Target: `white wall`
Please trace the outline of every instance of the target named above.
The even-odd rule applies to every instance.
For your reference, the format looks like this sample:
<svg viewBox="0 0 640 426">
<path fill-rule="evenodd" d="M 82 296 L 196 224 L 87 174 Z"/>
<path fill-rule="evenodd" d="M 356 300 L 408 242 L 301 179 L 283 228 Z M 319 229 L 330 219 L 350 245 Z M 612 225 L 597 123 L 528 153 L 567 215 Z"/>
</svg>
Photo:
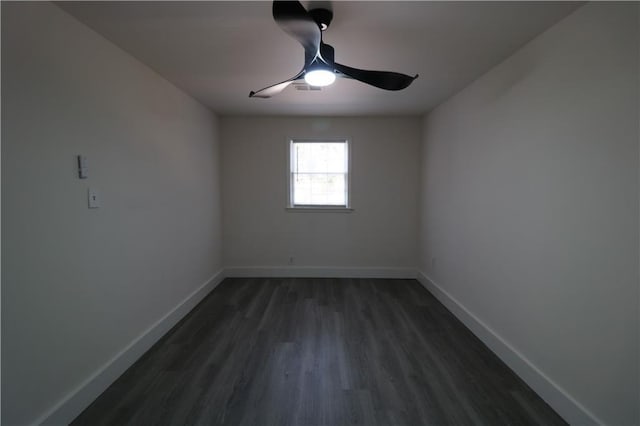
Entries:
<svg viewBox="0 0 640 426">
<path fill-rule="evenodd" d="M 224 265 L 231 268 L 272 267 L 288 266 L 289 257 L 294 256 L 293 267 L 343 267 L 360 269 L 415 268 L 417 248 L 417 218 L 421 122 L 419 118 L 280 118 L 222 117 L 221 123 L 223 194 L 223 217 Z M 323 137 L 347 137 L 351 140 L 352 170 L 352 213 L 305 213 L 285 211 L 287 200 L 287 138 L 306 138 Z"/>
<path fill-rule="evenodd" d="M 594 3 L 582 7 L 428 115 L 424 129 L 421 217 L 421 269 L 431 280 L 495 333 L 595 418 L 612 425 L 640 424 L 638 384 L 638 299 L 638 75 L 638 4 Z M 567 408 L 556 406 L 570 421 L 581 418 Z"/>
<path fill-rule="evenodd" d="M 27 424 L 41 417 L 143 333 L 221 269 L 221 253 L 217 121 L 209 111 L 131 57 L 50 3 L 2 3 L 2 424 Z M 78 180 L 75 167 L 75 154 L 88 156 L 89 179 Z M 97 188 L 103 200 L 101 209 L 87 209 L 87 187 Z"/>
</svg>

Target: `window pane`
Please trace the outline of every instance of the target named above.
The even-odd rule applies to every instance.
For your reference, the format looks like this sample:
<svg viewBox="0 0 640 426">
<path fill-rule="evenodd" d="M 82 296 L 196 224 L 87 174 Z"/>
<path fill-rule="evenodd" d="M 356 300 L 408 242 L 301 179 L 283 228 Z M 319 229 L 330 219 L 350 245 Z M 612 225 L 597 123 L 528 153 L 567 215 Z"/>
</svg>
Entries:
<svg viewBox="0 0 640 426">
<path fill-rule="evenodd" d="M 293 205 L 346 205 L 345 183 L 346 177 L 344 174 L 334 173 L 300 173 L 292 175 L 293 193 Z"/>
<path fill-rule="evenodd" d="M 346 142 L 291 142 L 291 201 L 293 205 L 319 205 L 342 206 L 347 206 L 348 158 L 348 148 Z"/>
<path fill-rule="evenodd" d="M 314 143 L 304 143 L 299 142 L 293 143 L 292 168 L 293 172 L 311 173 L 315 172 L 320 173 L 346 173 L 347 161 L 346 144 L 341 142 Z"/>
</svg>

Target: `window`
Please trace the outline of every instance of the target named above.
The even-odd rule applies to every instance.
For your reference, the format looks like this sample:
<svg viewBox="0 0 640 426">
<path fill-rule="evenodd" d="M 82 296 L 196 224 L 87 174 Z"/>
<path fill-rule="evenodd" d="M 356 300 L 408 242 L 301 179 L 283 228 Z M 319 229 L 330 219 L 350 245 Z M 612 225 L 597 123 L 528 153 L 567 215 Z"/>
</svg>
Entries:
<svg viewBox="0 0 640 426">
<path fill-rule="evenodd" d="M 349 144 L 346 139 L 339 140 L 291 140 L 289 147 L 289 208 L 319 208 L 348 209 L 350 205 L 349 194 Z"/>
</svg>

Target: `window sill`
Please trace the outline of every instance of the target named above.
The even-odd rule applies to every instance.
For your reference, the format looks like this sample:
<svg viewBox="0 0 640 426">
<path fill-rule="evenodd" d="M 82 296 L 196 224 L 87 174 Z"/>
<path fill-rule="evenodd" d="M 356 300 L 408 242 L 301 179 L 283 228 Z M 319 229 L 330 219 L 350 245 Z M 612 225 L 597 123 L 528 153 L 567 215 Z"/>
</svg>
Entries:
<svg viewBox="0 0 640 426">
<path fill-rule="evenodd" d="M 315 212 L 332 213 L 351 213 L 355 209 L 347 207 L 329 206 L 300 206 L 292 207 L 290 206 L 285 208 L 286 211 L 291 212 L 296 212 L 311 213 Z"/>
</svg>

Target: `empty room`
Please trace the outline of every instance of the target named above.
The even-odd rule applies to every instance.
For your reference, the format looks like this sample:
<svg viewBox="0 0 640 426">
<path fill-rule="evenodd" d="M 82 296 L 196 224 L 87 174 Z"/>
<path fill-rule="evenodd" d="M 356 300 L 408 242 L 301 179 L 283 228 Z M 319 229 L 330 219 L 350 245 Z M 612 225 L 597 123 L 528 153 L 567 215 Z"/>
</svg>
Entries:
<svg viewBox="0 0 640 426">
<path fill-rule="evenodd" d="M 567 425 L 640 426 L 640 2 L 576 2 L 277 1 L 1 2 L 1 425 L 249 425 L 262 426 Z"/>
</svg>

